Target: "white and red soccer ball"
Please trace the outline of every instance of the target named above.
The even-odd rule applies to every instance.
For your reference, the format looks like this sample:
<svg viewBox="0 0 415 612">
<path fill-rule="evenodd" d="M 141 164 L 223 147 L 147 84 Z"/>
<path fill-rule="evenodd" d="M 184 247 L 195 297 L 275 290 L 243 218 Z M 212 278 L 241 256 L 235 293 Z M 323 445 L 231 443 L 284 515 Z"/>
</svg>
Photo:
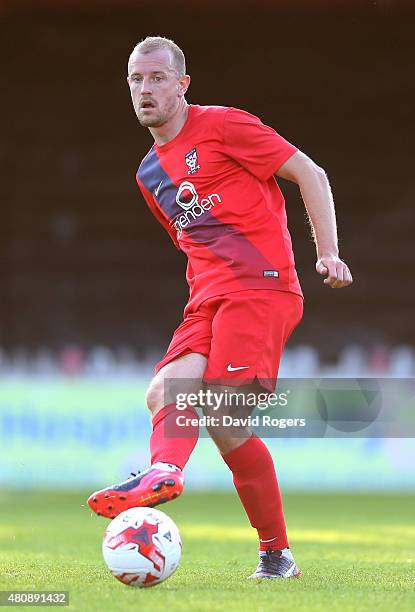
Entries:
<svg viewBox="0 0 415 612">
<path fill-rule="evenodd" d="M 179 531 L 174 521 L 161 511 L 145 507 L 135 507 L 120 513 L 109 525 L 104 535 L 102 549 L 104 559 L 111 572 L 117 579 L 125 584 L 136 587 L 148 587 L 158 584 L 171 576 L 178 566 L 181 558 L 182 545 Z"/>
</svg>

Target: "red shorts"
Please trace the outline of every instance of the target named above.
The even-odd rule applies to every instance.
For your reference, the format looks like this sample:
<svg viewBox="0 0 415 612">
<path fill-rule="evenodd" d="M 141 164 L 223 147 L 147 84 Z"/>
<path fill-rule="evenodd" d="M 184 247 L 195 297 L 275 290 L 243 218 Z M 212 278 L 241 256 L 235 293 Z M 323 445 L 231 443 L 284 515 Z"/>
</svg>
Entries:
<svg viewBox="0 0 415 612">
<path fill-rule="evenodd" d="M 299 295 L 284 291 L 254 289 L 235 292 L 207 299 L 194 312 L 187 305 L 184 311 L 184 319 L 175 332 L 165 355 L 155 368 L 156 373 L 168 363 L 186 354 L 193 352 L 200 353 L 206 356 L 208 360 L 203 380 L 212 384 L 235 386 L 250 384 L 257 378 L 261 386 L 272 392 L 275 389 L 279 365 L 283 349 L 290 335 L 302 318 L 303 308 L 303 299 Z"/>
</svg>

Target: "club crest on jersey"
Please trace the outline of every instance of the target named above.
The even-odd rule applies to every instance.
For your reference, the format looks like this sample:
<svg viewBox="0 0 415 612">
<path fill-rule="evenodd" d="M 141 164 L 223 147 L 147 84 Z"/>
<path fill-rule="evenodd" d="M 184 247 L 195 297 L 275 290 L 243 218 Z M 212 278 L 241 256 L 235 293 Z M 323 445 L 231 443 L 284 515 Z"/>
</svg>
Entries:
<svg viewBox="0 0 415 612">
<path fill-rule="evenodd" d="M 188 168 L 188 174 L 191 175 L 195 174 L 200 168 L 200 166 L 198 162 L 197 151 L 196 147 L 195 146 L 192 150 L 185 154 L 185 158 L 186 164 Z"/>
</svg>

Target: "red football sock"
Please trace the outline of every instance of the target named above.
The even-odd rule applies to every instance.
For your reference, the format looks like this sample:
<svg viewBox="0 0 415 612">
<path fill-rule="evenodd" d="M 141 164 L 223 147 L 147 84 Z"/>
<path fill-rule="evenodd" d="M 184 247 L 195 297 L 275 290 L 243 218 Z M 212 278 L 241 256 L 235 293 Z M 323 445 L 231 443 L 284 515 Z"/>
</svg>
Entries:
<svg viewBox="0 0 415 612">
<path fill-rule="evenodd" d="M 188 425 L 184 426 L 178 425 L 176 419 L 180 416 L 181 420 L 188 418 L 198 418 L 196 411 L 192 408 L 187 408 L 179 411 L 174 403 L 166 406 L 160 410 L 152 420 L 153 430 L 150 439 L 151 465 L 157 462 L 171 463 L 183 470 L 197 442 L 199 434 L 199 425 Z"/>
<path fill-rule="evenodd" d="M 252 526 L 257 529 L 260 542 L 260 550 L 275 549 L 283 549 L 289 547 L 280 493 L 273 461 L 270 452 L 260 438 L 254 435 L 250 439 L 234 450 L 222 457 L 232 472 L 234 484 Z"/>
</svg>

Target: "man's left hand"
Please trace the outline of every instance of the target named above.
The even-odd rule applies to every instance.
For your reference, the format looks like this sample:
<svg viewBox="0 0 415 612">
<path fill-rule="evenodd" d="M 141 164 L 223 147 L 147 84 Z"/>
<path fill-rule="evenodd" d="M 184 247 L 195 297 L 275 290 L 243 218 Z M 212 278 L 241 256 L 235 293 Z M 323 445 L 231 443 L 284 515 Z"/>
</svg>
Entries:
<svg viewBox="0 0 415 612">
<path fill-rule="evenodd" d="M 324 284 L 328 285 L 332 288 L 336 289 L 345 287 L 350 285 L 353 281 L 351 273 L 346 263 L 339 258 L 334 256 L 327 256 L 325 257 L 321 257 L 317 260 L 316 267 L 316 271 L 323 276 L 328 276 L 324 280 Z"/>
</svg>

